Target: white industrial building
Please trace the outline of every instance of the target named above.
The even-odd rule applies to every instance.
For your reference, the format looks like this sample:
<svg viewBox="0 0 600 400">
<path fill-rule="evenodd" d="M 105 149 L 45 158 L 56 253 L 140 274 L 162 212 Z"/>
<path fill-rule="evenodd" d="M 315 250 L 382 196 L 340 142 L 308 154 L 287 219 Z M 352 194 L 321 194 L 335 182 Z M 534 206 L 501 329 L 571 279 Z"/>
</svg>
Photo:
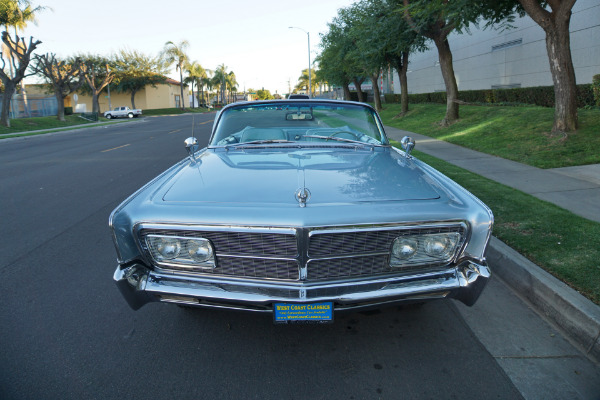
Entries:
<svg viewBox="0 0 600 400">
<path fill-rule="evenodd" d="M 459 90 L 470 90 L 543 86 L 553 86 L 546 47 L 544 30 L 529 17 L 517 18 L 513 24 L 515 28 L 502 30 L 472 28 L 469 33 L 460 34 L 452 33 L 448 38 L 453 55 L 454 68 Z M 573 9 L 570 26 L 571 49 L 577 84 L 591 83 L 593 75 L 600 74 L 600 0 L 578 0 Z M 409 58 L 408 83 L 409 93 L 426 93 L 446 90 L 439 65 L 437 49 L 434 44 L 429 42 L 430 49 L 422 53 L 411 54 Z M 398 75 L 394 72 L 392 79 L 384 79 L 383 86 L 384 92 L 401 93 Z"/>
</svg>

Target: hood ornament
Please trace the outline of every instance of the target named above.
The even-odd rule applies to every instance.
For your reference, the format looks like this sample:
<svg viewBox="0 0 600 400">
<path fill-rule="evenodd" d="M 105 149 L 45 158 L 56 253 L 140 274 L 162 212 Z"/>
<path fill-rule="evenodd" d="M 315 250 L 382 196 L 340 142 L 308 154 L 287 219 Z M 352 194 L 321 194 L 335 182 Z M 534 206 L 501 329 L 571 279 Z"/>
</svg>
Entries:
<svg viewBox="0 0 600 400">
<path fill-rule="evenodd" d="M 310 191 L 306 188 L 305 187 L 297 190 L 295 194 L 296 199 L 299 203 L 300 207 L 302 208 L 306 207 L 306 202 L 310 199 L 311 195 Z"/>
</svg>

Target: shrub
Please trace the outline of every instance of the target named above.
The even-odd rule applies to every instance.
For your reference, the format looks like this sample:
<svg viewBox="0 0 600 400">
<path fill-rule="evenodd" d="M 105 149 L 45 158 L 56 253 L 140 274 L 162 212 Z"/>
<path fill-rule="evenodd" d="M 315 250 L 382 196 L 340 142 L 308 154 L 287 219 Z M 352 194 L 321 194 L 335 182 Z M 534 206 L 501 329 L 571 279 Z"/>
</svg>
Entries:
<svg viewBox="0 0 600 400">
<path fill-rule="evenodd" d="M 592 87 L 594 101 L 595 105 L 600 107 L 600 74 L 598 74 L 593 76 Z"/>
<path fill-rule="evenodd" d="M 532 87 L 522 88 L 500 89 L 467 90 L 459 91 L 459 100 L 469 103 L 484 104 L 526 104 L 547 107 L 555 107 L 554 86 L 545 86 L 543 87 Z M 577 93 L 577 103 L 578 108 L 600 105 L 600 75 L 595 75 L 593 85 L 577 85 L 576 89 Z M 409 103 L 433 103 L 446 104 L 446 92 L 434 92 L 430 93 L 409 94 Z M 400 96 L 397 94 L 385 94 L 385 100 L 389 103 L 396 103 L 400 102 Z"/>
<path fill-rule="evenodd" d="M 64 107 L 64 114 L 67 115 L 72 115 L 73 113 L 73 107 Z"/>
</svg>

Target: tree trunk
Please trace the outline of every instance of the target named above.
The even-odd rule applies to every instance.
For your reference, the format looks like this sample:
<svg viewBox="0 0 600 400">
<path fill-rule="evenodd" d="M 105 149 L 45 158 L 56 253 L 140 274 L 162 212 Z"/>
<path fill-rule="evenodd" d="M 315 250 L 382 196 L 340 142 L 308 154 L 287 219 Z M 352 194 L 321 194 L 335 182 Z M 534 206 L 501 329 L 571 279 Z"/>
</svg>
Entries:
<svg viewBox="0 0 600 400">
<path fill-rule="evenodd" d="M 182 73 L 182 69 L 181 65 L 179 69 L 180 75 L 180 84 L 181 102 L 181 110 L 183 110 L 185 109 L 184 100 L 184 93 L 183 86 L 184 86 Z"/>
<path fill-rule="evenodd" d="M 358 101 L 360 102 L 364 102 L 364 95 L 361 88 L 361 83 L 362 85 L 363 80 L 360 80 L 359 82 L 358 78 L 355 78 L 353 82 L 354 82 L 357 91 Z"/>
<path fill-rule="evenodd" d="M 57 119 L 64 122 L 65 120 L 64 99 L 63 95 L 62 90 L 56 89 L 54 91 L 56 100 L 57 102 Z"/>
<path fill-rule="evenodd" d="M 407 75 L 408 65 L 409 52 L 402 52 L 402 56 L 396 59 L 396 68 L 398 72 L 400 82 L 401 92 L 401 112 L 404 116 L 409 110 L 408 89 Z"/>
<path fill-rule="evenodd" d="M 565 21 L 559 18 L 555 19 L 555 27 L 546 31 L 546 44 L 554 86 L 555 98 L 555 110 L 554 121 L 552 132 L 571 132 L 576 130 L 578 126 L 577 104 L 576 83 L 576 79 L 571 56 L 569 25 L 571 12 Z"/>
<path fill-rule="evenodd" d="M 11 81 L 4 81 L 4 90 L 3 95 L 2 108 L 0 116 L 0 125 L 10 128 L 10 109 L 12 97 L 15 92 L 16 88 L 15 84 Z"/>
<path fill-rule="evenodd" d="M 380 112 L 382 108 L 381 101 L 380 92 L 378 83 L 379 73 L 377 73 L 371 75 L 371 79 L 373 88 L 374 98 L 375 107 L 376 111 Z"/>
<path fill-rule="evenodd" d="M 347 101 L 351 100 L 351 96 L 349 87 L 348 83 L 344 83 L 343 85 L 344 95 L 344 100 L 348 100 Z"/>
<path fill-rule="evenodd" d="M 92 112 L 97 113 L 99 113 L 99 97 L 97 92 L 95 91 L 93 91 L 92 96 L 92 101 L 93 107 Z"/>
<path fill-rule="evenodd" d="M 555 99 L 555 112 L 552 132 L 566 132 L 575 131 L 578 126 L 576 84 L 576 80 L 571 56 L 569 24 L 572 13 L 572 8 L 577 0 L 567 0 L 548 2 L 551 10 L 542 7 L 537 0 L 518 0 L 529 16 L 546 32 L 546 44 L 550 67 L 554 85 Z"/>
<path fill-rule="evenodd" d="M 131 100 L 132 108 L 135 109 L 136 109 L 135 100 L 135 96 L 137 92 L 137 90 L 135 89 L 131 91 Z"/>
<path fill-rule="evenodd" d="M 447 37 L 441 38 L 437 37 L 434 41 L 438 51 L 440 65 L 446 89 L 447 99 L 447 106 L 446 115 L 442 123 L 443 126 L 448 126 L 459 119 L 459 106 L 456 101 L 458 98 L 458 89 L 453 68 L 453 60 L 452 55 Z"/>
</svg>

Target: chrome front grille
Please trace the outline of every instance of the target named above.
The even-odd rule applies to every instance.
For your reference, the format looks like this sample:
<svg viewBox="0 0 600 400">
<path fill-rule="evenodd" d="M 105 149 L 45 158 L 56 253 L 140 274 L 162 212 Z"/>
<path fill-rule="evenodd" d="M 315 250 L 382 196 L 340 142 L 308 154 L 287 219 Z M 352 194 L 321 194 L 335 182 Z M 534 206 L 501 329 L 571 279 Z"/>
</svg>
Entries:
<svg viewBox="0 0 600 400">
<path fill-rule="evenodd" d="M 308 253 L 309 257 L 314 258 L 328 257 L 332 255 L 343 255 L 362 254 L 376 252 L 389 252 L 391 248 L 393 240 L 397 237 L 418 234 L 423 234 L 449 232 L 459 232 L 463 234 L 464 229 L 462 225 L 460 226 L 446 226 L 423 228 L 399 229 L 386 229 L 356 230 L 352 231 L 342 230 L 338 232 L 334 230 L 322 230 L 322 234 L 318 229 L 311 232 L 309 249 Z"/>
<path fill-rule="evenodd" d="M 294 260 L 282 260 L 264 259 L 250 258 L 228 257 L 217 257 L 217 267 L 209 272 L 213 274 L 219 274 L 231 276 L 238 276 L 250 278 L 263 278 L 287 280 L 299 280 L 299 273 L 298 262 Z"/>
<path fill-rule="evenodd" d="M 388 266 L 388 254 L 385 255 L 363 256 L 335 259 L 310 260 L 307 269 L 307 280 L 317 280 L 371 275 L 395 272 Z"/>
<path fill-rule="evenodd" d="M 262 257 L 272 257 L 295 258 L 298 254 L 296 237 L 292 234 L 287 234 L 252 232 L 219 231 L 197 230 L 151 229 L 141 229 L 139 233 L 141 238 L 150 233 L 160 235 L 164 235 L 190 237 L 202 237 L 210 240 L 218 253 L 236 255 Z"/>
<path fill-rule="evenodd" d="M 205 229 L 160 229 L 143 227 L 138 232 L 142 249 L 149 256 L 144 237 L 149 234 L 185 237 L 202 237 L 210 240 L 214 248 L 216 257 L 216 268 L 208 270 L 200 270 L 193 272 L 202 275 L 281 280 L 288 281 L 320 281 L 417 272 L 430 272 L 439 270 L 448 264 L 415 265 L 398 268 L 389 267 L 389 255 L 393 241 L 397 236 L 449 232 L 459 232 L 461 236 L 461 246 L 463 246 L 467 235 L 465 224 L 446 225 L 419 227 L 389 227 L 313 229 L 281 229 L 277 232 L 270 232 L 267 228 L 258 232 L 253 228 L 231 231 L 219 228 Z M 162 266 L 159 268 L 178 270 L 176 266 Z"/>
</svg>

